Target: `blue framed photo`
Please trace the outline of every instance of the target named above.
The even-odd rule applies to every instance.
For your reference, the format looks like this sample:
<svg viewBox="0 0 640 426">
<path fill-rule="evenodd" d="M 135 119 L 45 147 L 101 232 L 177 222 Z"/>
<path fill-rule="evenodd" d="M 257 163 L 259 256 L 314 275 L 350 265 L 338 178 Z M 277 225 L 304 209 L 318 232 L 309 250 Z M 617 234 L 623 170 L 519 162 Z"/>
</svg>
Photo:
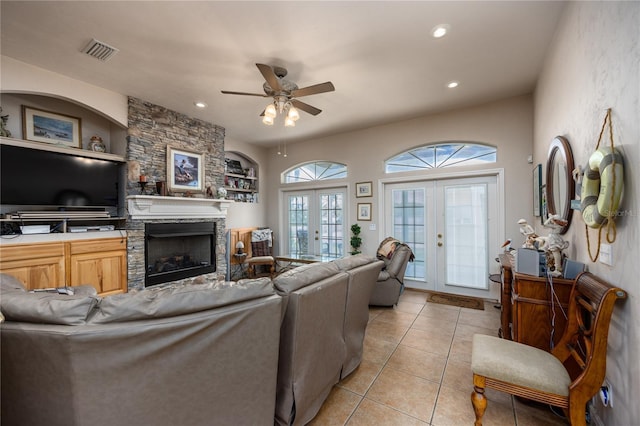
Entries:
<svg viewBox="0 0 640 426">
<path fill-rule="evenodd" d="M 76 148 L 82 148 L 81 125 L 81 119 L 77 117 L 42 110 L 22 105 L 23 125 L 23 138 L 28 140 L 66 146 Z"/>
</svg>

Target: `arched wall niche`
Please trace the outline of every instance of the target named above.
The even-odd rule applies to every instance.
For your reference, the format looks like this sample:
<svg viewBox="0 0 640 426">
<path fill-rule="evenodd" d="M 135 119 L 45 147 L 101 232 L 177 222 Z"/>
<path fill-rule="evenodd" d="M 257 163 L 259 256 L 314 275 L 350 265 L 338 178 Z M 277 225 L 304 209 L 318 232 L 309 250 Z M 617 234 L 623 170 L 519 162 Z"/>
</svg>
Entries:
<svg viewBox="0 0 640 426">
<path fill-rule="evenodd" d="M 81 120 L 81 133 L 82 149 L 89 149 L 90 140 L 93 135 L 101 137 L 109 153 L 126 156 L 126 142 L 127 128 L 103 114 L 84 104 L 62 97 L 30 92 L 2 92 L 1 97 L 2 115 L 8 115 L 7 128 L 11 133 L 11 137 L 17 139 L 25 139 L 23 132 L 23 106 L 78 118 Z"/>
<path fill-rule="evenodd" d="M 31 65 L 16 60 L 6 56 L 1 56 L 2 70 L 0 83 L 3 99 L 5 94 L 38 95 L 66 101 L 75 104 L 107 119 L 123 128 L 128 126 L 128 101 L 127 96 Z"/>
</svg>

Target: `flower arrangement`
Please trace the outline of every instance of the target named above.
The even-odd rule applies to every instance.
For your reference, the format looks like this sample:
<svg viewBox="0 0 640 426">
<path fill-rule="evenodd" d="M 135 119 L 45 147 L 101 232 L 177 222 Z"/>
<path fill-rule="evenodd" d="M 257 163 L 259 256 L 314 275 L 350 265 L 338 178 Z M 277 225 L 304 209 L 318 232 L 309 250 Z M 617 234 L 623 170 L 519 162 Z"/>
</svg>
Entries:
<svg viewBox="0 0 640 426">
<path fill-rule="evenodd" d="M 220 199 L 225 199 L 227 195 L 227 190 L 223 187 L 219 187 L 217 190 L 217 197 Z"/>
</svg>

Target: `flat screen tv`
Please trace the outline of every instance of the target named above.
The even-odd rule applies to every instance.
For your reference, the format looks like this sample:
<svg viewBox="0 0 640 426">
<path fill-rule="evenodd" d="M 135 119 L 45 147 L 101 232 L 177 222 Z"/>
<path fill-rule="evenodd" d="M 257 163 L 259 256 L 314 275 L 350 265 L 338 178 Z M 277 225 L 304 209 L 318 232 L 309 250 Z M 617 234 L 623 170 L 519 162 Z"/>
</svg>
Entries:
<svg viewBox="0 0 640 426">
<path fill-rule="evenodd" d="M 29 206 L 30 211 L 37 207 L 49 208 L 72 207 L 83 208 L 97 207 L 105 208 L 113 214 L 120 214 L 124 188 L 125 164 L 121 162 L 90 158 L 23 147 L 0 144 L 0 202 L 4 210 L 9 206 Z"/>
</svg>

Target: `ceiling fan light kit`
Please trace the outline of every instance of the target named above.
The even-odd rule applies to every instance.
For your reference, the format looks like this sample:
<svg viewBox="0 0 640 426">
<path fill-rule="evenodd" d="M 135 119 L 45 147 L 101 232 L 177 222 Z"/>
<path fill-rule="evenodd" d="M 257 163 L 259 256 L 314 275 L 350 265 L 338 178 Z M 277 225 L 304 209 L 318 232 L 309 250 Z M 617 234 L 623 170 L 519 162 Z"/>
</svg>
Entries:
<svg viewBox="0 0 640 426">
<path fill-rule="evenodd" d="M 273 97 L 273 102 L 269 103 L 262 114 L 262 119 L 263 123 L 270 126 L 273 125 L 278 114 L 285 116 L 284 123 L 285 127 L 294 127 L 296 122 L 300 117 L 299 109 L 313 115 L 318 115 L 322 110 L 300 101 L 295 98 L 333 91 L 336 89 L 331 82 L 322 83 L 302 88 L 298 88 L 296 84 L 283 78 L 287 75 L 287 69 L 275 66 L 273 67 L 263 64 L 255 64 L 258 68 L 265 80 L 263 87 L 265 94 L 250 93 L 244 92 L 222 91 L 223 94 L 227 94 L 251 96 L 269 97 Z"/>
</svg>

